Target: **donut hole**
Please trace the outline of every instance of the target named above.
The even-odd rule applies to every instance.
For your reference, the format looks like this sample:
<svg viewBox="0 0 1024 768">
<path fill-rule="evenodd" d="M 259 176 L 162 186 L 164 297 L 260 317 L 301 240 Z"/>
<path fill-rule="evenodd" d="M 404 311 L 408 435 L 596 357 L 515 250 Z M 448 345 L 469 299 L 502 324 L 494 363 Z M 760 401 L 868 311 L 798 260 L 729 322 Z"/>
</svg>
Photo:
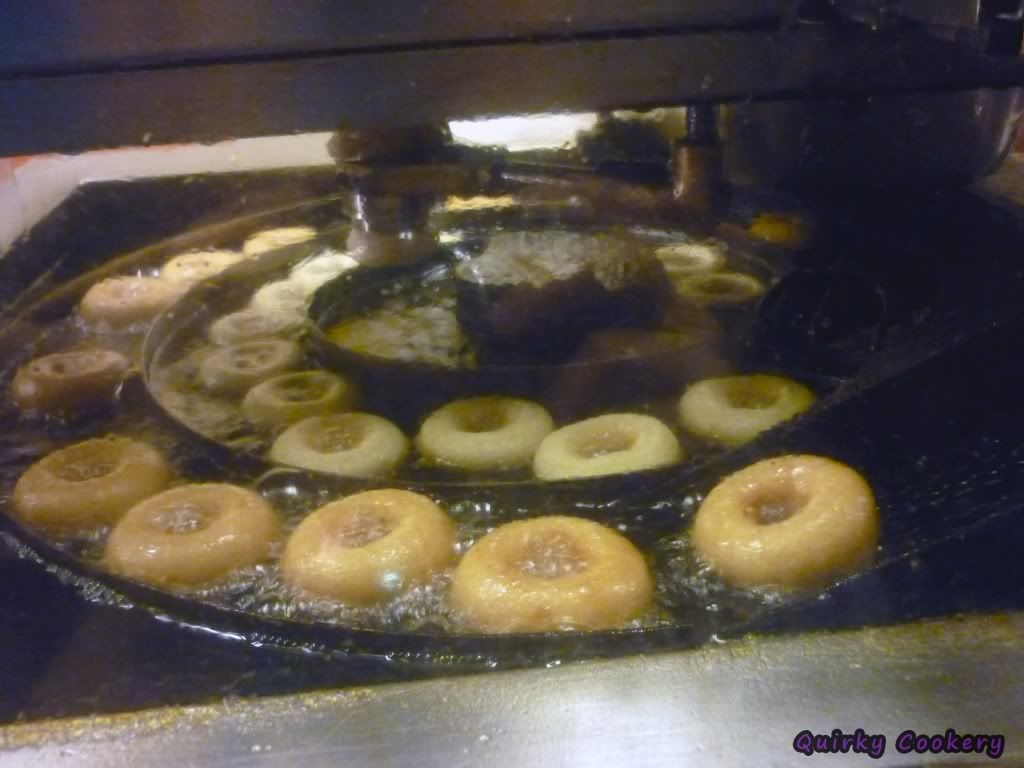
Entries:
<svg viewBox="0 0 1024 768">
<path fill-rule="evenodd" d="M 73 375 L 87 366 L 81 365 L 73 361 L 65 359 L 57 359 L 44 362 L 35 366 L 38 373 L 58 377 L 63 377 Z"/>
<path fill-rule="evenodd" d="M 76 461 L 62 464 L 55 468 L 53 474 L 61 480 L 69 482 L 82 482 L 106 476 L 112 473 L 117 466 L 116 462 L 87 459 L 83 461 Z"/>
<path fill-rule="evenodd" d="M 366 546 L 387 536 L 395 529 L 395 521 L 385 512 L 376 508 L 358 508 L 337 519 L 328 527 L 327 534 L 333 542 L 345 548 L 360 548 Z"/>
<path fill-rule="evenodd" d="M 354 450 L 365 440 L 367 435 L 365 427 L 361 424 L 355 423 L 345 423 L 328 426 L 308 436 L 309 447 L 320 453 L 334 453 Z"/>
<path fill-rule="evenodd" d="M 809 502 L 808 497 L 789 486 L 759 490 L 748 501 L 744 510 L 747 517 L 756 524 L 764 526 L 780 523 L 793 517 Z"/>
<path fill-rule="evenodd" d="M 230 364 L 240 370 L 250 370 L 264 366 L 272 359 L 273 355 L 272 351 L 263 347 L 245 348 L 237 350 L 230 356 Z"/>
<path fill-rule="evenodd" d="M 724 384 L 724 393 L 726 400 L 731 407 L 739 409 L 749 409 L 753 410 L 769 408 L 776 404 L 780 395 L 780 387 L 776 384 L 768 384 L 747 379 L 733 379 Z"/>
<path fill-rule="evenodd" d="M 106 362 L 103 357 L 94 353 L 84 352 L 73 352 L 71 353 L 53 355 L 32 363 L 30 369 L 35 375 L 46 376 L 57 378 L 75 376 L 101 370 Z"/>
<path fill-rule="evenodd" d="M 216 514 L 204 506 L 193 502 L 186 501 L 165 506 L 154 510 L 147 519 L 147 524 L 157 532 L 165 534 L 187 534 L 203 530 L 211 524 Z"/>
<path fill-rule="evenodd" d="M 54 463 L 51 467 L 52 474 L 58 479 L 69 482 L 83 482 L 103 477 L 112 473 L 119 464 L 120 454 L 112 447 L 99 448 L 93 444 L 86 446 L 72 446 L 66 449 L 62 455 L 60 461 Z"/>
<path fill-rule="evenodd" d="M 573 449 L 578 456 L 585 459 L 591 459 L 615 453 L 627 451 L 633 448 L 637 441 L 637 434 L 622 429 L 605 429 L 598 431 L 592 431 L 582 435 L 574 442 Z"/>
<path fill-rule="evenodd" d="M 327 394 L 329 384 L 325 381 L 300 374 L 292 377 L 283 378 L 274 385 L 274 395 L 282 401 L 290 403 L 297 403 L 320 400 Z"/>
<path fill-rule="evenodd" d="M 497 431 L 508 425 L 509 419 L 506 410 L 497 405 L 493 405 L 463 410 L 456 417 L 458 426 L 461 431 L 472 433 L 483 433 Z"/>
<path fill-rule="evenodd" d="M 531 576 L 553 579 L 580 573 L 586 569 L 587 563 L 584 554 L 574 539 L 563 533 L 551 533 L 540 536 L 532 536 L 528 538 L 519 557 L 513 565 L 521 573 Z"/>
</svg>

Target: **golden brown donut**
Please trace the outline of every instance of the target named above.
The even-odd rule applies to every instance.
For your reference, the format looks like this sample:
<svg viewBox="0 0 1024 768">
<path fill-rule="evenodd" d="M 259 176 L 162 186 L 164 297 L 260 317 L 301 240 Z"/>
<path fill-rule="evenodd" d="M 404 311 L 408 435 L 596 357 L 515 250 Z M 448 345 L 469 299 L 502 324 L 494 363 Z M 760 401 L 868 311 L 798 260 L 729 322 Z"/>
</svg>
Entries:
<svg viewBox="0 0 1024 768">
<path fill-rule="evenodd" d="M 311 370 L 280 375 L 256 385 L 249 390 L 242 402 L 242 412 L 250 422 L 267 427 L 272 427 L 290 424 L 312 416 L 350 410 L 356 401 L 355 387 L 346 379 L 323 370 Z"/>
<path fill-rule="evenodd" d="M 220 579 L 235 569 L 255 564 L 268 558 L 268 548 L 279 533 L 279 523 L 273 508 L 257 494 L 244 488 L 226 484 L 196 484 L 175 487 L 133 506 L 113 529 L 107 542 L 104 561 L 111 571 L 136 580 L 160 586 L 194 588 Z"/>
<path fill-rule="evenodd" d="M 133 505 L 158 492 L 170 482 L 173 472 L 161 453 L 149 445 L 122 437 L 110 436 L 77 443 L 52 453 L 31 466 L 17 481 L 12 496 L 13 510 L 18 517 L 33 526 L 51 529 L 73 529 L 114 523 Z"/>
<path fill-rule="evenodd" d="M 760 461 L 724 479 L 709 493 L 699 508 L 692 530 L 692 540 L 701 556 L 729 583 L 742 587 L 767 586 L 786 588 L 820 587 L 864 567 L 871 559 L 877 544 L 879 532 L 878 513 L 872 491 L 862 476 L 849 467 L 827 458 L 809 455 L 790 455 Z"/>
<path fill-rule="evenodd" d="M 287 583 L 313 594 L 329 597 L 349 605 L 364 606 L 386 601 L 426 581 L 454 560 L 455 526 L 448 516 L 428 497 L 402 490 L 375 490 L 352 495 L 321 507 L 304 519 L 288 540 L 280 564 L 281 574 Z"/>
<path fill-rule="evenodd" d="M 106 324 L 113 328 L 121 328 L 137 323 L 148 322 L 175 303 L 183 294 L 188 286 L 154 277 L 134 276 L 124 276 L 105 279 L 96 283 L 86 292 L 79 305 L 79 313 L 86 321 Z"/>
<path fill-rule="evenodd" d="M 707 379 L 690 385 L 677 404 L 680 422 L 687 431 L 704 439 L 731 446 L 739 445 L 749 441 L 762 432 L 807 410 L 816 401 L 813 392 L 798 382 L 779 376 L 760 374 Z"/>
<path fill-rule="evenodd" d="M 408 453 L 408 440 L 398 427 L 384 418 L 369 413 L 345 413 L 323 416 L 313 416 L 291 425 L 273 442 L 268 457 L 275 462 L 317 471 L 356 477 L 372 477 L 392 474 Z"/>
<path fill-rule="evenodd" d="M 590 477 L 639 471 L 674 464 L 682 458 L 683 452 L 675 436 L 669 428 L 653 417 L 641 414 L 619 413 L 595 417 L 558 429 L 547 436 L 540 444 L 534 458 L 534 473 L 539 479 L 552 480 Z"/>
<path fill-rule="evenodd" d="M 454 605 L 471 628 L 489 633 L 540 632 L 571 629 L 594 630 L 619 628 L 641 615 L 650 606 L 655 585 L 643 555 L 622 535 L 594 522 L 573 517 L 553 516 L 508 523 L 487 534 L 472 546 L 455 570 L 451 594 Z"/>
<path fill-rule="evenodd" d="M 783 214 L 763 213 L 755 216 L 748 228 L 749 234 L 755 238 L 772 244 L 790 247 L 797 247 L 806 244 L 810 238 L 810 226 L 806 219 L 798 215 L 792 214 Z"/>
<path fill-rule="evenodd" d="M 416 446 L 424 457 L 438 464 L 466 470 L 500 470 L 529 465 L 540 443 L 554 428 L 554 421 L 543 407 L 530 401 L 509 397 L 483 396 L 454 401 L 433 412 L 424 422 L 416 438 Z"/>
<path fill-rule="evenodd" d="M 130 365 L 127 358 L 115 351 L 99 349 L 89 349 L 50 354 L 30 361 L 18 369 L 10 388 L 11 401 L 21 410 L 53 413 L 62 412 L 66 413 L 110 402 L 114 397 Z"/>
</svg>

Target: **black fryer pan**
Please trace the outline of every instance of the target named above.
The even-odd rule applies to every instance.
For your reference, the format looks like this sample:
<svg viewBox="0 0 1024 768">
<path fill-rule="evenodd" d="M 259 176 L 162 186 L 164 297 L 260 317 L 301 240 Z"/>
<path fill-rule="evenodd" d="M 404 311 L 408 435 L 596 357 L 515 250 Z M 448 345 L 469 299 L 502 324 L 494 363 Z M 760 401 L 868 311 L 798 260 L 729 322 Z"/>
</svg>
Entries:
<svg viewBox="0 0 1024 768">
<path fill-rule="evenodd" d="M 810 418 L 801 419 L 678 479 L 665 496 L 666 503 L 686 511 L 685 498 L 706 491 L 723 473 L 765 456 L 798 451 L 819 452 L 861 468 L 875 489 L 883 512 L 882 553 L 875 568 L 833 588 L 830 593 L 875 593 L 883 582 L 889 591 L 900 587 L 885 580 L 909 558 L 925 558 L 936 544 L 967 535 L 972 526 L 1017 512 L 1024 493 L 1021 437 L 1024 433 L 1024 409 L 1019 400 L 1024 371 L 1013 354 L 1024 327 L 1013 301 L 1021 278 L 1003 252 L 991 251 L 982 266 L 971 265 L 971 277 L 956 281 L 958 301 L 913 329 L 897 328 L 895 344 L 879 353 L 859 377 Z M 324 623 L 303 624 L 267 619 L 157 591 L 100 572 L 5 518 L 3 524 L 41 557 L 71 575 L 110 586 L 139 604 L 194 621 L 284 645 L 297 644 L 326 651 L 358 651 L 381 654 L 451 653 L 469 660 L 499 656 L 527 660 L 555 656 L 618 653 L 657 647 L 697 644 L 761 625 L 783 615 L 798 615 L 806 605 L 827 603 L 816 596 L 788 601 L 774 609 L 763 608 L 730 622 L 707 614 L 669 628 L 602 633 L 567 633 L 503 637 L 384 632 L 347 628 Z M 635 513 L 634 498 L 627 495 L 616 515 Z"/>
</svg>

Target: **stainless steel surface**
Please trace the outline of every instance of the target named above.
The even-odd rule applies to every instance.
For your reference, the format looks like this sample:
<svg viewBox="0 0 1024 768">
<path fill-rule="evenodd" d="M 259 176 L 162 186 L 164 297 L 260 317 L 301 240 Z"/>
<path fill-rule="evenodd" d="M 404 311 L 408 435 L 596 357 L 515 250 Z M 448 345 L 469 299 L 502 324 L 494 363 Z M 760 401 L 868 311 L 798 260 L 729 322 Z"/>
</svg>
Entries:
<svg viewBox="0 0 1024 768">
<path fill-rule="evenodd" d="M 790 182 L 805 176 L 826 176 L 836 173 L 871 180 L 881 179 L 963 181 L 994 171 L 1016 140 L 1024 108 L 1024 92 L 1018 89 L 892 96 L 878 95 L 857 99 L 743 104 L 727 108 L 725 124 L 727 169 L 732 182 L 769 185 Z"/>
<path fill-rule="evenodd" d="M 164 0 L 91 0 L 87 3 L 69 3 L 63 0 L 39 0 L 29 3 L 6 2 L 0 9 L 0 77 L 17 73 L 179 64 L 186 61 L 338 51 L 372 48 L 630 30 L 741 24 L 780 17 L 792 4 L 792 0 L 649 0 L 631 5 L 611 0 L 528 0 L 511 4 L 487 4 L 485 13 L 477 0 L 455 0 L 439 5 L 401 0 L 383 0 L 364 4 L 315 0 L 207 0 L 203 2 L 169 3 Z M 945 0 L 940 6 L 963 4 L 964 0 Z"/>
<path fill-rule="evenodd" d="M 504 41 L 468 44 L 306 52 L 145 66 L 135 65 L 67 74 L 32 72 L 0 76 L 0 155 L 151 143 L 198 141 L 332 129 L 340 119 L 367 127 L 517 113 L 552 112 L 718 101 L 897 92 L 924 89 L 962 89 L 984 85 L 999 87 L 1024 83 L 1024 62 L 1014 56 L 989 56 L 969 43 L 929 38 L 911 26 L 879 35 L 866 27 L 838 28 L 812 25 L 789 30 L 721 30 Z"/>
<path fill-rule="evenodd" d="M 536 670 L 195 707 L 0 728 L 0 761 L 10 768 L 56 764 L 69 757 L 75 766 L 306 766 L 370 765 L 433 766 L 766 766 L 809 765 L 808 758 L 792 749 L 794 737 L 802 730 L 830 734 L 834 728 L 886 735 L 886 752 L 880 761 L 853 754 L 815 755 L 813 765 L 990 764 L 986 755 L 900 755 L 896 738 L 905 729 L 941 735 L 950 727 L 961 733 L 1002 734 L 1007 740 L 999 765 L 1024 765 L 1024 642 L 1024 615 L 1012 614 L 840 633 L 748 640 L 702 650 Z"/>
</svg>

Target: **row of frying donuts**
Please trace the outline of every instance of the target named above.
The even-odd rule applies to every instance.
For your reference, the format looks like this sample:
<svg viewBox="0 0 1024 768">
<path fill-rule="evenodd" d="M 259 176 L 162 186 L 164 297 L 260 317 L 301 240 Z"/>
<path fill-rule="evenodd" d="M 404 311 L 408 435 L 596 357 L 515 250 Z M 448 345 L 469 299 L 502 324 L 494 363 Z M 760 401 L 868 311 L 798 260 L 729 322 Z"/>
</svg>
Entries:
<svg viewBox="0 0 1024 768">
<path fill-rule="evenodd" d="M 271 460 L 316 470 L 358 476 L 389 475 L 408 454 L 408 440 L 394 424 L 374 414 L 342 413 L 356 407 L 357 395 L 349 380 L 323 370 L 289 371 L 303 358 L 301 347 L 292 339 L 279 337 L 298 326 L 298 316 L 245 309 L 218 319 L 208 330 L 213 346 L 206 351 L 198 367 L 198 379 L 207 390 L 229 396 L 243 395 L 241 411 L 255 425 L 273 430 L 284 429 L 270 451 Z M 415 441 L 422 456 L 434 464 L 470 471 L 504 470 L 532 464 L 537 477 L 548 480 L 616 474 L 670 465 L 682 458 L 682 448 L 669 428 L 653 417 L 633 413 L 605 414 L 558 429 L 541 405 L 517 398 L 486 396 L 454 401 L 427 416 Z M 807 409 L 814 401 L 813 392 L 797 382 L 777 376 L 757 375 L 708 379 L 690 386 L 678 402 L 678 417 L 685 430 L 703 439 L 730 446 L 746 442 L 762 431 Z M 32 361 L 18 369 L 11 386 L 11 399 L 23 410 L 67 411 L 110 400 L 131 363 L 117 352 L 93 349 L 52 354 Z"/>
<path fill-rule="evenodd" d="M 423 422 L 414 442 L 422 458 L 438 466 L 471 471 L 505 470 L 532 465 L 535 476 L 543 480 L 582 478 L 638 471 L 671 465 L 682 459 L 683 451 L 676 437 L 666 425 L 651 416 L 632 413 L 604 414 L 556 429 L 552 418 L 541 405 L 517 398 L 488 396 L 457 400 L 433 412 Z M 318 387 L 310 404 L 321 411 L 289 426 L 274 442 L 269 456 L 274 461 L 315 470 L 352 475 L 380 475 L 392 472 L 408 453 L 408 442 L 397 427 L 381 417 L 366 413 L 327 414 Z M 679 417 L 683 426 L 697 437 L 727 445 L 740 445 L 763 431 L 802 412 L 814 402 L 814 394 L 800 383 L 776 376 L 758 375 L 705 380 L 690 387 L 679 401 Z M 250 419 L 258 418 L 259 408 L 252 402 L 254 394 L 279 388 L 278 380 L 272 380 L 249 392 Z M 326 383 L 338 379 L 329 373 L 293 374 L 321 379 Z M 266 396 L 268 408 L 279 396 Z M 285 378 L 283 385 L 301 379 Z M 335 389 L 351 390 L 336 382 Z"/>
<path fill-rule="evenodd" d="M 223 250 L 190 251 L 168 260 L 158 276 L 120 276 L 99 281 L 86 292 L 78 307 L 80 317 L 101 327 L 121 329 L 150 321 L 176 301 L 191 285 L 214 276 L 246 257 L 253 257 L 272 249 L 309 240 L 317 234 L 310 227 L 289 227 L 258 232 L 246 240 L 241 253 Z M 32 360 L 20 367 L 11 385 L 11 399 L 20 410 L 43 413 L 71 413 L 111 400 L 132 363 L 123 355 L 112 350 L 89 348 L 56 353 Z M 286 364 L 298 358 L 298 347 L 280 341 L 270 345 L 261 341 L 267 337 L 291 333 L 303 323 L 302 315 L 282 305 L 264 301 L 265 307 L 255 297 L 252 307 L 221 318 L 210 329 L 211 340 L 222 346 L 258 341 L 254 348 L 240 348 L 233 359 L 223 360 L 216 357 L 210 361 L 208 377 L 218 386 L 218 376 L 225 378 L 225 387 L 265 378 L 265 371 L 260 369 L 232 377 L 232 372 L 263 360 L 274 370 L 274 360 L 284 357 Z M 292 268 L 288 283 L 301 287 L 303 301 L 322 283 L 357 265 L 348 255 L 326 250 L 307 259 Z"/>
<path fill-rule="evenodd" d="M 358 402 L 355 389 L 346 378 L 321 370 L 286 372 L 302 355 L 297 343 L 282 339 L 262 339 L 220 347 L 203 359 L 198 372 L 206 387 L 222 393 L 244 393 L 240 408 L 250 423 L 274 431 L 279 430 L 268 457 L 278 463 L 348 476 L 380 476 L 392 473 L 409 453 L 409 442 L 398 427 L 378 415 L 348 411 Z M 657 468 L 678 462 L 684 454 L 672 430 L 651 416 L 631 413 L 605 414 L 557 429 L 551 417 L 540 404 L 509 397 L 476 397 L 452 402 L 426 417 L 414 442 L 423 459 L 440 466 L 471 471 L 507 470 L 532 464 L 536 477 L 546 480 L 592 477 Z M 690 386 L 679 402 L 679 420 L 692 435 L 731 446 L 746 442 L 762 431 L 805 410 L 814 400 L 813 394 L 801 384 L 777 376 L 758 375 L 706 380 Z M 92 350 L 74 353 L 60 353 L 35 360 L 19 369 L 12 386 L 12 398 L 21 408 L 69 409 L 110 398 L 129 364 L 119 353 Z"/>
<path fill-rule="evenodd" d="M 261 496 L 247 489 L 225 484 L 171 485 L 174 472 L 160 453 L 148 445 L 118 436 L 84 441 L 48 455 L 28 469 L 17 482 L 12 499 L 14 512 L 30 525 L 56 531 L 111 525 L 103 561 L 113 572 L 160 587 L 190 590 L 218 581 L 236 569 L 268 560 L 270 546 L 281 536 L 277 513 Z M 724 479 L 702 502 L 690 534 L 699 554 L 728 582 L 739 586 L 816 587 L 862 568 L 871 558 L 878 539 L 878 513 L 870 488 L 857 471 L 818 456 L 787 456 L 762 461 Z M 593 521 L 555 515 L 503 524 L 478 540 L 455 566 L 450 599 L 469 627 L 488 632 L 539 631 L 569 628 L 600 629 L 619 627 L 642 615 L 653 601 L 654 581 L 643 555 L 622 535 Z M 454 564 L 456 525 L 432 499 L 400 489 L 362 492 L 330 503 L 310 513 L 287 539 L 279 564 L 282 579 L 298 590 L 355 607 L 387 602 Z"/>
<path fill-rule="evenodd" d="M 273 249 L 310 240 L 316 236 L 316 231 L 308 227 L 301 226 L 262 231 L 251 236 L 244 242 L 241 252 L 222 249 L 195 250 L 177 255 L 165 263 L 157 276 L 129 275 L 107 278 L 96 283 L 85 293 L 78 307 L 79 314 L 86 321 L 104 327 L 119 329 L 150 321 L 173 304 L 193 285 L 216 275 L 246 258 L 253 257 Z"/>
</svg>

